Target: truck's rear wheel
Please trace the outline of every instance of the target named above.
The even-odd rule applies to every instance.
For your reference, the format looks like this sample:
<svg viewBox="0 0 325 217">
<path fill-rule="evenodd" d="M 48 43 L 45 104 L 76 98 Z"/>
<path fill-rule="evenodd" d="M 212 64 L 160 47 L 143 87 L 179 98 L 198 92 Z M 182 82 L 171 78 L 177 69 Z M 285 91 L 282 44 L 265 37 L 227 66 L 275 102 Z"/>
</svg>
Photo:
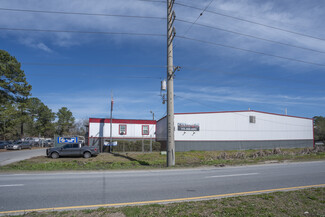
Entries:
<svg viewBox="0 0 325 217">
<path fill-rule="evenodd" d="M 84 158 L 90 158 L 91 157 L 91 153 L 89 152 L 85 152 L 84 154 Z"/>
<path fill-rule="evenodd" d="M 55 152 L 54 151 L 51 155 L 52 158 L 55 159 L 59 158 L 59 154 Z"/>
</svg>

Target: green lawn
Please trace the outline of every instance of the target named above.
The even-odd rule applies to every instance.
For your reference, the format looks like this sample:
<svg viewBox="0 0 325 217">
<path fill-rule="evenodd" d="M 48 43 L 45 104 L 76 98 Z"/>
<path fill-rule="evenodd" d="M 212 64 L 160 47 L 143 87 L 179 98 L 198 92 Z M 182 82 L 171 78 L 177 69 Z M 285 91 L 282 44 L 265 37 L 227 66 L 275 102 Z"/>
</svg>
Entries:
<svg viewBox="0 0 325 217">
<path fill-rule="evenodd" d="M 130 169 L 145 169 L 166 168 L 166 155 L 162 155 L 157 152 L 153 153 L 117 153 L 113 154 L 105 153 L 99 155 L 99 156 L 87 159 L 81 158 L 66 158 L 52 159 L 45 156 L 37 157 L 0 167 L 0 172 L 17 171 L 51 171 L 74 170 L 97 170 Z M 304 149 L 285 149 L 263 150 L 229 151 L 201 151 L 179 152 L 176 153 L 176 168 L 196 167 L 205 166 L 217 166 L 219 167 L 231 165 L 243 165 L 263 163 L 271 163 L 291 161 L 325 160 L 325 149 L 318 149 L 314 150 L 309 148 Z"/>
<path fill-rule="evenodd" d="M 312 216 L 325 217 L 325 188 L 313 188 L 295 191 L 283 192 L 278 192 L 266 194 L 255 195 L 235 197 L 193 202 L 187 202 L 167 204 L 156 204 L 140 206 L 130 206 L 115 208 L 101 208 L 89 210 L 50 212 L 36 213 L 38 212 L 27 213 L 22 216 L 27 217 L 70 217 L 74 216 L 79 217 L 95 217 L 99 216 L 118 217 L 128 217 L 141 216 L 161 217 L 168 216 L 172 217 L 177 216 L 237 216 L 254 216 L 266 217 L 279 216 L 283 217 L 288 216 Z"/>
</svg>

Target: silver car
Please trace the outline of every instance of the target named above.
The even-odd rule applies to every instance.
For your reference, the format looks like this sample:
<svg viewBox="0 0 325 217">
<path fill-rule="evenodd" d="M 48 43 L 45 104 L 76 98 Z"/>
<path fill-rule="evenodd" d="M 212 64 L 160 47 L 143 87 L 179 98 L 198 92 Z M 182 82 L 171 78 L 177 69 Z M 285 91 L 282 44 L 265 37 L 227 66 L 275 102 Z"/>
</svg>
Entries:
<svg viewBox="0 0 325 217">
<path fill-rule="evenodd" d="M 25 142 L 19 141 L 17 142 L 16 142 L 12 144 L 7 145 L 6 149 L 9 150 L 16 150 L 27 149 L 31 149 L 32 147 L 32 146 L 29 142 Z"/>
</svg>

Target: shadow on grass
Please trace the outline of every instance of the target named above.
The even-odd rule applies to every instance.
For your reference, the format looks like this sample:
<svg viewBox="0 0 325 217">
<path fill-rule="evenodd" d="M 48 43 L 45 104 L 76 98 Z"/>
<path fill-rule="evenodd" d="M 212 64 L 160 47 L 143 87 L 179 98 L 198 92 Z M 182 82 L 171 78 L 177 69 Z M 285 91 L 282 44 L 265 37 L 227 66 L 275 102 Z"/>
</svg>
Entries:
<svg viewBox="0 0 325 217">
<path fill-rule="evenodd" d="M 117 157 L 121 157 L 127 159 L 131 161 L 135 161 L 139 163 L 140 165 L 145 166 L 150 166 L 150 164 L 148 162 L 135 159 L 136 158 L 129 157 L 129 156 L 116 153 L 112 153 L 113 155 Z"/>
</svg>

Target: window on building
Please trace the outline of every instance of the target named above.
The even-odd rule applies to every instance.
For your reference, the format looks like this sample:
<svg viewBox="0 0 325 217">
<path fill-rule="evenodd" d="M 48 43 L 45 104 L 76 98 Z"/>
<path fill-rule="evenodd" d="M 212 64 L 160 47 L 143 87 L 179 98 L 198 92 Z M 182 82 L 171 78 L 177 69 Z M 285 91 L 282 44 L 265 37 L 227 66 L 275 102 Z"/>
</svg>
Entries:
<svg viewBox="0 0 325 217">
<path fill-rule="evenodd" d="M 127 131 L 127 126 L 125 125 L 119 125 L 119 134 L 122 135 L 126 135 Z"/>
<path fill-rule="evenodd" d="M 149 125 L 142 125 L 142 135 L 149 135 Z"/>
<path fill-rule="evenodd" d="M 256 116 L 249 116 L 249 123 L 256 123 Z"/>
</svg>

